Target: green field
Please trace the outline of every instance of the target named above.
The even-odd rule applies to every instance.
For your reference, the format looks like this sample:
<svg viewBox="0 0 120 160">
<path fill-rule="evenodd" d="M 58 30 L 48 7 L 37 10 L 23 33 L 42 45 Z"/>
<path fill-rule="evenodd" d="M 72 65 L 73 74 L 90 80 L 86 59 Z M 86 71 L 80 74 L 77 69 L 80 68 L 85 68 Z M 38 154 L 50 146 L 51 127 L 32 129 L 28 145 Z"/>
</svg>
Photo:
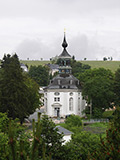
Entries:
<svg viewBox="0 0 120 160">
<path fill-rule="evenodd" d="M 93 68 L 98 68 L 102 67 L 106 69 L 110 69 L 113 73 L 114 72 L 120 67 L 120 61 L 79 61 L 82 62 L 84 64 L 88 64 L 89 65 Z"/>
<path fill-rule="evenodd" d="M 50 61 L 39 61 L 35 60 L 37 61 L 31 60 L 26 61 L 28 60 L 20 60 L 21 63 L 29 65 L 27 66 L 30 67 L 31 65 L 34 66 L 42 65 L 50 63 Z"/>
<path fill-rule="evenodd" d="M 106 69 L 110 69 L 113 73 L 114 72 L 120 67 L 120 61 L 80 61 L 81 63 L 90 65 L 92 68 L 98 68 L 102 67 Z M 32 61 L 28 60 L 30 61 L 20 61 L 25 64 L 26 64 L 30 67 L 32 64 L 33 66 L 36 65 L 34 66 L 43 65 L 51 62 L 49 61 Z"/>
<path fill-rule="evenodd" d="M 81 63 L 90 65 L 92 69 L 93 68 L 98 68 L 102 67 L 106 69 L 110 69 L 113 73 L 114 72 L 120 67 L 120 61 L 80 61 Z M 35 66 L 47 64 L 52 62 L 49 61 L 39 61 L 35 60 L 37 61 L 31 60 L 26 61 L 28 60 L 21 60 L 20 62 L 28 65 L 28 67 L 32 66 L 30 65 Z"/>
</svg>

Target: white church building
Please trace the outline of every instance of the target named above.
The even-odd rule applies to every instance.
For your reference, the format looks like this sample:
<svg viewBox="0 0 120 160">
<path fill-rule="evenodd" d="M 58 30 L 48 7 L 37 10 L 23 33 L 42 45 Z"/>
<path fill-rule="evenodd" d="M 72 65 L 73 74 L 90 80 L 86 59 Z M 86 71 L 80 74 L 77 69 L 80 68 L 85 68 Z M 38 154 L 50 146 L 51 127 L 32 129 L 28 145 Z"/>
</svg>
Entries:
<svg viewBox="0 0 120 160">
<path fill-rule="evenodd" d="M 69 53 L 68 53 L 66 49 L 68 45 L 66 41 L 66 38 L 64 33 L 64 39 L 62 44 L 63 50 L 62 52 L 59 56 L 59 74 L 51 80 L 49 85 L 44 89 L 44 99 L 45 113 L 50 117 L 56 117 L 54 118 L 62 117 L 64 118 L 65 116 L 73 114 L 83 116 L 82 113 L 82 112 L 85 108 L 86 104 L 86 101 L 83 99 L 82 94 L 81 87 L 79 83 L 79 80 L 72 75 L 72 69 L 70 65 L 71 57 Z"/>
</svg>

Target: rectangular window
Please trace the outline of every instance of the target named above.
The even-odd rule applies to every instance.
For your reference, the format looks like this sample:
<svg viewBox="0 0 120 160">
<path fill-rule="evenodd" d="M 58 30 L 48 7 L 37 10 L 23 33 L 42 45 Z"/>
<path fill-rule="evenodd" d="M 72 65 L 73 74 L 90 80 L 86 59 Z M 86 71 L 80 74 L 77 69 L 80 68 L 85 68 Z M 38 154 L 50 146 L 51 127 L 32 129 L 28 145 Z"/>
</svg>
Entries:
<svg viewBox="0 0 120 160">
<path fill-rule="evenodd" d="M 60 101 L 60 97 L 54 97 L 54 101 L 56 102 Z"/>
</svg>

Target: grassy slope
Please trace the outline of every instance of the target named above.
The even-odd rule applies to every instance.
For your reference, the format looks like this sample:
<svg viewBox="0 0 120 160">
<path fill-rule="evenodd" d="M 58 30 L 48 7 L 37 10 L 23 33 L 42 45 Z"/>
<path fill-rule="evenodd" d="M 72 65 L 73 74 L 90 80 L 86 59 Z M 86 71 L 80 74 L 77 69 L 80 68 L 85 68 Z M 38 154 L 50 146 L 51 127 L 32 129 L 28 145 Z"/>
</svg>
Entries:
<svg viewBox="0 0 120 160">
<path fill-rule="evenodd" d="M 114 72 L 120 67 L 120 61 L 79 61 L 82 62 L 84 64 L 88 64 L 89 65 L 93 68 L 98 68 L 102 67 L 106 69 L 110 69 L 113 73 Z M 28 60 L 30 61 L 25 60 L 21 60 L 20 62 L 26 64 L 30 67 L 32 64 L 33 66 L 36 65 L 34 66 L 43 65 L 51 62 L 49 61 L 34 61 Z"/>
<path fill-rule="evenodd" d="M 19 61 L 24 64 L 27 64 L 29 68 L 31 65 L 34 66 L 42 65 L 50 63 L 50 61 L 36 61 L 28 60 L 30 61 L 24 60 Z"/>
<path fill-rule="evenodd" d="M 114 72 L 120 67 L 120 61 L 80 61 L 84 64 L 87 64 L 91 66 L 93 68 L 98 68 L 102 67 L 106 69 L 110 69 L 113 73 Z"/>
</svg>

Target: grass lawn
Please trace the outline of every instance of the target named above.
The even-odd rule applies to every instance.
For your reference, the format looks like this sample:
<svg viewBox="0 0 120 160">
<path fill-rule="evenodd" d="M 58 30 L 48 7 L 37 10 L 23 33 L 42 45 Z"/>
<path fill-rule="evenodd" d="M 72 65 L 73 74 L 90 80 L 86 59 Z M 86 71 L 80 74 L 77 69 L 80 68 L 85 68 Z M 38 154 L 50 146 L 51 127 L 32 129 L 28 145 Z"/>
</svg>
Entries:
<svg viewBox="0 0 120 160">
<path fill-rule="evenodd" d="M 34 66 L 42 65 L 47 64 L 52 62 L 49 61 L 39 61 L 35 60 L 37 61 L 30 60 L 26 61 L 28 60 L 20 60 L 20 63 L 27 64 L 29 68 L 31 65 Z"/>
<path fill-rule="evenodd" d="M 104 137 L 106 136 L 106 130 L 108 129 L 109 125 L 109 123 L 107 122 L 97 122 L 95 123 L 86 125 L 81 128 L 80 126 L 80 130 L 83 131 L 89 132 L 93 134 L 99 135 L 103 135 L 101 136 Z M 62 124 L 57 124 L 59 125 L 65 128 L 66 128 L 66 127 L 65 123 L 60 123 Z"/>
<path fill-rule="evenodd" d="M 107 129 L 108 129 L 108 127 L 109 123 L 105 122 L 107 123 L 99 122 L 98 122 L 96 123 L 87 125 L 83 127 L 83 131 L 92 132 L 90 133 L 97 134 L 105 134 Z"/>
<path fill-rule="evenodd" d="M 92 69 L 93 68 L 98 68 L 102 67 L 106 69 L 110 69 L 113 73 L 114 72 L 120 67 L 120 61 L 80 61 L 81 63 L 90 65 Z"/>
</svg>

